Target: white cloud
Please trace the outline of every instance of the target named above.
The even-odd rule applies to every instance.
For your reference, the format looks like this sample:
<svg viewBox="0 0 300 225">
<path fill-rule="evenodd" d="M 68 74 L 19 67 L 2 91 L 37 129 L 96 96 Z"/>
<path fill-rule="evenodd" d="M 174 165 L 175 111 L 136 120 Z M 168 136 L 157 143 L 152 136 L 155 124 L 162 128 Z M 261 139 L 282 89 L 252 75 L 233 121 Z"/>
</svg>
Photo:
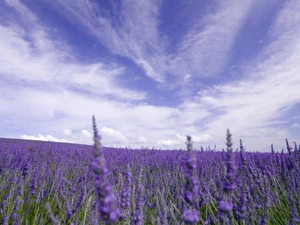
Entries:
<svg viewBox="0 0 300 225">
<path fill-rule="evenodd" d="M 169 107 L 165 107 L 161 106 L 161 107 L 150 105 L 139 105 L 128 109 L 127 112 L 129 119 L 137 125 L 145 126 L 145 127 L 157 129 L 162 128 L 164 128 L 168 126 L 168 124 L 172 124 L 175 122 L 175 118 L 179 115 L 179 110 Z"/>
<path fill-rule="evenodd" d="M 101 128 L 99 132 L 100 132 L 100 135 L 104 135 L 103 136 L 108 138 L 112 138 L 114 142 L 121 143 L 127 143 L 128 141 L 128 140 L 122 133 L 117 130 L 115 130 L 111 128 L 105 127 L 105 126 Z"/>
<path fill-rule="evenodd" d="M 187 135 L 184 136 L 184 135 L 177 134 L 175 135 L 176 139 L 172 139 L 162 140 L 157 141 L 157 144 L 160 145 L 164 146 L 181 147 L 181 148 L 186 145 L 187 139 Z M 197 135 L 187 134 L 190 136 L 191 136 L 193 144 L 194 143 L 206 143 L 213 140 L 213 139 L 214 138 L 207 134 L 203 134 Z"/>
<path fill-rule="evenodd" d="M 198 143 L 199 142 L 205 142 L 213 140 L 213 137 L 211 135 L 207 134 L 201 134 L 199 135 L 190 135 L 191 137 L 192 142 Z M 183 136 L 179 134 L 177 134 L 176 137 L 181 141 L 187 141 L 187 137 L 185 136 Z"/>
<path fill-rule="evenodd" d="M 225 143 L 224 136 L 227 128 L 229 127 L 237 144 L 240 137 L 246 138 L 245 145 L 249 146 L 249 150 L 261 149 L 268 148 L 269 144 L 274 141 L 278 145 L 284 146 L 284 138 L 280 139 L 277 137 L 287 137 L 291 136 L 288 129 L 278 129 L 274 125 L 287 123 L 288 119 L 284 117 L 287 112 L 291 111 L 296 104 L 300 102 L 300 78 L 299 74 L 300 66 L 300 55 L 299 42 L 300 29 L 295 29 L 295 27 L 300 27 L 300 16 L 297 12 L 297 8 L 300 4 L 294 1 L 286 4 L 279 14 L 269 35 L 273 38 L 272 42 L 268 44 L 257 59 L 245 66 L 244 77 L 249 77 L 241 81 L 236 81 L 214 86 L 214 91 L 210 93 L 206 93 L 195 98 L 193 107 L 199 109 L 204 109 L 210 113 L 210 116 L 205 118 L 206 122 L 202 128 L 206 134 L 213 134 L 218 138 L 214 139 L 220 144 Z M 288 18 L 289 23 L 285 26 L 286 22 L 283 18 Z"/>
<path fill-rule="evenodd" d="M 62 1 L 52 1 L 54 7 L 68 19 L 79 24 L 89 31 L 92 35 L 96 36 L 103 45 L 110 49 L 113 53 L 130 58 L 138 65 L 142 67 L 148 76 L 158 82 L 162 82 L 164 79 L 164 75 L 162 72 L 167 62 L 163 52 L 165 41 L 160 37 L 158 28 L 159 24 L 159 18 L 160 1 L 144 1 L 132 0 L 116 5 L 112 2 L 113 15 L 109 13 L 101 3 L 97 4 L 90 1 L 76 0 L 71 5 Z M 139 24 L 135 22 L 139 20 Z"/>
<path fill-rule="evenodd" d="M 182 86 L 182 74 L 189 73 L 196 77 L 211 76 L 217 75 L 224 67 L 228 58 L 228 53 L 232 50 L 232 46 L 237 35 L 240 29 L 249 15 L 255 1 L 247 0 L 242 2 L 237 2 L 233 0 L 225 3 L 217 1 L 214 7 L 208 9 L 204 15 L 199 15 L 196 25 L 187 27 L 187 33 L 180 39 L 174 52 L 171 53 L 167 50 L 170 43 L 168 42 L 174 38 L 168 39 L 160 30 L 161 21 L 160 14 L 162 1 L 142 1 L 134 0 L 124 3 L 120 3 L 110 2 L 110 10 L 100 3 L 94 3 L 90 1 L 76 0 L 71 5 L 63 1 L 51 1 L 52 6 L 66 18 L 73 22 L 78 23 L 79 27 L 97 38 L 101 44 L 109 48 L 112 53 L 127 57 L 131 59 L 144 70 L 147 75 L 155 81 L 159 83 L 166 83 L 161 88 L 173 88 Z M 189 80 L 189 76 L 185 76 L 184 81 Z M 183 85 L 181 92 L 186 89 Z M 172 74 L 169 78 L 167 74 Z M 170 86 L 169 80 L 172 81 Z"/>
<path fill-rule="evenodd" d="M 235 1 L 217 2 L 215 7 L 205 16 L 199 15 L 199 20 L 194 27 L 190 28 L 187 33 L 183 38 L 180 43 L 176 53 L 172 59 L 171 64 L 172 73 L 179 75 L 187 71 L 198 77 L 214 76 L 221 72 L 227 62 L 228 56 L 235 39 L 249 12 L 252 6 L 253 0 L 247 0 L 242 2 Z"/>
<path fill-rule="evenodd" d="M 143 143 L 147 142 L 147 138 L 145 137 L 139 137 L 138 140 L 138 142 Z"/>
<path fill-rule="evenodd" d="M 44 136 L 40 134 L 37 136 L 23 135 L 20 137 L 21 139 L 34 140 L 45 141 L 60 142 L 68 142 L 67 140 L 63 139 L 56 138 L 51 135 L 48 135 Z"/>
<path fill-rule="evenodd" d="M 51 135 L 44 135 L 40 134 L 36 136 L 28 135 L 23 135 L 22 134 L 21 139 L 34 140 L 49 141 L 58 142 L 77 143 L 82 144 L 86 144 L 91 145 L 93 142 L 92 135 L 89 131 L 85 130 L 83 130 L 80 132 L 73 132 L 69 129 L 65 129 L 64 132 L 64 134 L 66 138 L 63 139 L 57 138 Z"/>
<path fill-rule="evenodd" d="M 0 30 L 1 34 L 0 39 L 1 52 L 0 53 L 0 72 L 2 80 L 11 83 L 26 86 L 26 85 L 35 87 L 50 86 L 57 89 L 62 88 L 91 93 L 95 95 L 107 95 L 124 100 L 141 100 L 146 98 L 146 93 L 142 91 L 137 91 L 121 86 L 119 81 L 120 76 L 125 73 L 124 68 L 113 65 L 105 65 L 100 62 L 87 64 L 78 62 L 72 55 L 69 46 L 56 36 L 50 33 L 52 30 L 44 27 L 39 23 L 37 18 L 23 5 L 17 1 L 8 1 L 20 14 L 21 18 L 26 19 L 26 27 L 15 24 L 0 24 Z"/>
<path fill-rule="evenodd" d="M 173 140 L 169 139 L 167 140 L 161 140 L 157 141 L 158 146 L 159 145 L 166 146 L 172 146 L 182 144 L 181 141 L 177 140 Z"/>
<path fill-rule="evenodd" d="M 72 134 L 72 131 L 69 129 L 65 129 L 64 131 L 64 135 L 69 136 L 73 135 Z"/>
<path fill-rule="evenodd" d="M 83 130 L 82 129 L 81 134 L 86 137 L 91 139 L 92 138 L 92 134 L 88 131 L 87 130 Z"/>
<path fill-rule="evenodd" d="M 189 81 L 192 76 L 190 74 L 186 74 L 184 77 L 184 81 L 187 82 Z"/>
<path fill-rule="evenodd" d="M 145 137 L 139 137 L 137 141 L 139 143 L 146 143 L 147 142 L 147 138 Z"/>
</svg>

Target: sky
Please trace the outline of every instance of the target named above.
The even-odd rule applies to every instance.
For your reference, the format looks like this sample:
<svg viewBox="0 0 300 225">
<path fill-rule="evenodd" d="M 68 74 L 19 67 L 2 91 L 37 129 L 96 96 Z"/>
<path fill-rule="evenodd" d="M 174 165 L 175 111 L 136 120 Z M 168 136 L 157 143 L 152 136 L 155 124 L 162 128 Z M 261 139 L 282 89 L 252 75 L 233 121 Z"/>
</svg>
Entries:
<svg viewBox="0 0 300 225">
<path fill-rule="evenodd" d="M 92 115 L 96 117 L 97 124 L 103 145 L 137 148 L 186 149 L 186 135 L 191 135 L 194 148 L 207 147 L 226 150 L 226 130 L 231 129 L 234 150 L 239 148 L 239 140 L 242 139 L 246 151 L 270 151 L 270 144 L 274 144 L 275 152 L 285 148 L 285 138 L 300 145 L 300 1 L 296 0 L 245 0 L 241 1 L 231 0 L 190 1 L 174 0 L 73 0 L 71 5 L 70 1 L 53 0 L 1 0 L 0 7 L 0 137 L 93 144 Z"/>
</svg>

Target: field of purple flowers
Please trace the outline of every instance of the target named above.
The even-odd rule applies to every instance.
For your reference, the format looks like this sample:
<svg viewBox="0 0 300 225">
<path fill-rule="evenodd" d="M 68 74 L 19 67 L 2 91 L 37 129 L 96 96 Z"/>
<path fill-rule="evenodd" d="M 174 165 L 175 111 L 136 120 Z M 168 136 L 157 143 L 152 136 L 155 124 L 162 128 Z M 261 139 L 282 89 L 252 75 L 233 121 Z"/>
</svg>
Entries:
<svg viewBox="0 0 300 225">
<path fill-rule="evenodd" d="M 227 150 L 218 151 L 206 150 L 193 150 L 191 137 L 187 137 L 187 150 L 175 150 L 171 151 L 142 149 L 118 149 L 101 147 L 100 138 L 93 116 L 94 146 L 47 142 L 4 139 L 0 139 L 0 224 L 26 224 L 30 225 L 57 224 L 154 224 L 162 225 L 175 224 L 268 224 L 273 225 L 300 224 L 299 216 L 300 212 L 300 151 L 296 144 L 292 149 L 287 141 L 287 151 L 279 153 L 271 148 L 270 153 L 252 153 L 245 151 L 241 141 L 238 149 L 233 151 L 231 140 L 231 134 L 227 131 Z"/>
</svg>

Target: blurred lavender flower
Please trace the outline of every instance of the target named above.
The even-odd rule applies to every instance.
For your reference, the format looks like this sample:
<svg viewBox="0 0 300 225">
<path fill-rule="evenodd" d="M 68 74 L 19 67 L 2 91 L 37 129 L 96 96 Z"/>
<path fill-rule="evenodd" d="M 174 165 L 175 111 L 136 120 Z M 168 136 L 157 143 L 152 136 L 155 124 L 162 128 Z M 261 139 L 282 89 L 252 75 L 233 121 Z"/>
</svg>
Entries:
<svg viewBox="0 0 300 225">
<path fill-rule="evenodd" d="M 219 206 L 219 212 L 225 213 L 226 214 L 230 214 L 232 210 L 233 206 L 232 204 L 225 201 L 219 201 L 218 208 Z"/>
<path fill-rule="evenodd" d="M 183 198 L 187 204 L 187 207 L 188 208 L 184 207 L 182 215 L 182 217 L 186 224 L 195 224 L 200 221 L 199 220 L 199 212 L 197 209 L 197 204 L 199 200 L 199 184 L 197 179 L 196 168 L 197 170 L 196 160 L 192 147 L 191 136 L 187 136 L 187 147 L 189 155 L 187 160 L 186 163 L 187 171 L 186 169 L 185 180 L 185 184 L 183 188 Z"/>
<path fill-rule="evenodd" d="M 268 179 L 266 174 L 263 174 L 263 179 L 264 183 L 263 184 L 260 188 L 264 194 L 263 214 L 261 219 L 261 223 L 262 225 L 266 225 L 267 224 L 268 216 L 268 209 L 271 205 L 270 204 L 270 191 L 269 183 L 267 183 L 267 181 Z"/>
<path fill-rule="evenodd" d="M 286 140 L 286 144 L 289 155 L 293 154 L 292 153 L 292 146 L 291 148 L 287 139 L 284 140 Z"/>
<path fill-rule="evenodd" d="M 226 176 L 226 180 L 223 184 L 223 189 L 224 193 L 223 198 L 218 201 L 218 205 L 219 215 L 222 223 L 227 223 L 231 220 L 228 219 L 232 216 L 232 210 L 233 206 L 231 196 L 232 191 L 236 188 L 235 181 L 235 175 L 236 167 L 233 154 L 231 138 L 231 135 L 229 130 L 227 130 L 227 159 Z"/>
<path fill-rule="evenodd" d="M 223 189 L 225 193 L 230 193 L 236 188 L 235 181 L 235 177 L 236 167 L 232 150 L 231 135 L 228 129 L 227 131 L 227 170 L 226 181 L 223 186 Z"/>
<path fill-rule="evenodd" d="M 53 213 L 53 212 L 49 203 L 47 202 L 45 206 L 49 215 L 50 218 L 52 222 L 52 224 L 56 225 L 60 225 L 60 221 L 57 219 Z"/>
<path fill-rule="evenodd" d="M 160 223 L 162 225 L 167 225 L 169 224 L 168 217 L 168 209 L 167 204 L 164 197 L 165 193 L 165 189 L 164 188 L 156 194 L 159 196 L 156 199 L 156 203 L 158 206 L 158 212 Z"/>
<path fill-rule="evenodd" d="M 21 196 L 23 195 L 24 190 L 23 189 L 23 185 L 24 185 L 22 180 L 20 180 L 18 186 L 18 195 Z"/>
<path fill-rule="evenodd" d="M 240 150 L 241 152 L 245 152 L 245 149 L 242 142 L 242 139 L 240 139 Z"/>
<path fill-rule="evenodd" d="M 273 145 L 273 142 L 271 145 L 271 153 L 274 154 L 275 153 Z"/>
<path fill-rule="evenodd" d="M 94 160 L 91 164 L 91 167 L 96 175 L 95 178 L 94 184 L 98 198 L 97 200 L 98 202 L 100 217 L 107 224 L 112 224 L 117 223 L 121 214 L 117 207 L 116 199 L 111 186 L 108 179 L 108 169 L 106 168 L 105 161 L 103 154 L 101 150 L 100 136 L 98 133 L 95 117 L 93 115 L 92 119 L 93 123 L 94 137 Z"/>
<path fill-rule="evenodd" d="M 34 172 L 32 176 L 32 178 L 30 184 L 30 192 L 32 195 L 35 194 L 37 187 L 37 183 L 38 177 L 36 176 L 38 176 L 36 172 Z"/>
<path fill-rule="evenodd" d="M 290 220 L 289 225 L 295 225 L 300 223 L 300 220 L 296 204 L 295 199 L 293 195 L 293 189 L 291 184 L 287 185 L 289 186 L 288 191 L 288 197 L 291 214 L 290 215 Z"/>
<path fill-rule="evenodd" d="M 241 188 L 238 192 L 238 201 L 234 209 L 235 217 L 238 222 L 242 224 L 245 224 L 247 215 L 248 202 L 249 192 L 249 186 L 244 182 L 239 185 Z"/>
<path fill-rule="evenodd" d="M 85 191 L 81 191 L 77 199 L 74 210 L 75 211 L 82 206 L 84 199 L 86 194 Z"/>
<path fill-rule="evenodd" d="M 6 214 L 3 218 L 2 223 L 4 225 L 8 225 L 9 220 L 9 216 L 7 215 Z"/>
<path fill-rule="evenodd" d="M 66 213 L 66 221 L 69 221 L 74 213 L 75 211 L 76 210 L 71 210 L 71 208 L 70 203 L 68 199 L 65 199 L 65 203 Z"/>
<path fill-rule="evenodd" d="M 13 225 L 20 225 L 20 215 L 16 213 L 12 213 L 11 218 L 14 220 Z"/>
<path fill-rule="evenodd" d="M 26 162 L 23 167 L 22 170 L 22 175 L 23 179 L 25 179 L 28 173 L 29 168 L 29 164 L 30 163 Z"/>
<path fill-rule="evenodd" d="M 127 169 L 125 175 L 125 180 L 123 185 L 121 201 L 121 206 L 123 214 L 123 219 L 127 220 L 126 219 L 130 216 L 130 202 L 131 190 L 131 186 L 132 178 L 131 169 L 128 163 L 127 165 Z"/>
<path fill-rule="evenodd" d="M 142 177 L 142 169 L 140 169 L 138 177 L 137 197 L 137 202 L 135 211 L 133 213 L 133 218 L 131 222 L 131 225 L 142 225 L 143 223 L 143 212 L 144 198 L 143 194 Z"/>
</svg>

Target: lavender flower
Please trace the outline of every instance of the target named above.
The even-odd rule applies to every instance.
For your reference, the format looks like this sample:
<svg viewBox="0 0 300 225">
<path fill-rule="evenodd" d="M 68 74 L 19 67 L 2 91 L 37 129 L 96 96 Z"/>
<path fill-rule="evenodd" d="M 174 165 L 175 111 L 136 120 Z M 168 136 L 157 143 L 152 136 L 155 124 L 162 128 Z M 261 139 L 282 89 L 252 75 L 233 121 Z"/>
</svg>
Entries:
<svg viewBox="0 0 300 225">
<path fill-rule="evenodd" d="M 56 218 L 52 211 L 50 204 L 47 202 L 45 206 L 49 215 L 50 218 L 52 222 L 52 224 L 56 225 L 60 225 L 60 221 Z"/>
<path fill-rule="evenodd" d="M 24 190 L 23 189 L 23 185 L 24 185 L 22 180 L 20 180 L 18 186 L 18 195 L 21 196 L 23 195 Z"/>
<path fill-rule="evenodd" d="M 268 214 L 268 209 L 271 205 L 270 204 L 270 194 L 269 192 L 270 188 L 268 183 L 267 182 L 268 177 L 264 174 L 263 176 L 264 184 L 262 188 L 261 189 L 263 190 L 264 194 L 264 202 L 263 215 L 261 220 L 261 224 L 263 225 L 267 224 Z"/>
<path fill-rule="evenodd" d="M 32 176 L 32 177 L 30 185 L 30 191 L 32 195 L 35 194 L 37 187 L 37 180 L 38 178 L 36 172 L 34 172 Z"/>
<path fill-rule="evenodd" d="M 144 203 L 143 194 L 142 177 L 142 170 L 141 168 L 138 177 L 137 197 L 137 201 L 136 208 L 133 214 L 133 218 L 131 222 L 131 225 L 142 225 L 143 223 L 143 207 Z"/>
<path fill-rule="evenodd" d="M 245 149 L 242 142 L 242 139 L 240 139 L 240 150 L 241 152 L 245 152 Z"/>
<path fill-rule="evenodd" d="M 245 224 L 246 212 L 247 207 L 246 209 L 247 197 L 247 193 L 245 189 L 245 187 L 243 187 L 243 189 L 239 194 L 239 198 L 237 207 L 236 211 L 236 215 L 237 221 L 243 224 L 244 222 Z"/>
<path fill-rule="evenodd" d="M 130 216 L 130 202 L 131 188 L 131 184 L 132 178 L 131 169 L 128 163 L 127 165 L 127 170 L 125 174 L 125 180 L 122 191 L 121 205 L 123 213 L 123 219 L 127 220 L 126 219 Z"/>
<path fill-rule="evenodd" d="M 228 129 L 227 131 L 227 170 L 226 181 L 224 185 L 223 184 L 223 189 L 225 193 L 229 193 L 233 191 L 236 187 L 235 182 L 235 175 L 236 167 L 234 159 L 232 150 L 231 135 Z"/>
<path fill-rule="evenodd" d="M 66 203 L 65 201 L 66 213 L 66 220 L 69 221 L 74 213 L 75 211 L 76 210 L 71 210 L 71 207 L 69 202 L 68 199 L 65 199 Z"/>
<path fill-rule="evenodd" d="M 289 155 L 293 154 L 292 153 L 292 146 L 291 148 L 287 139 L 284 140 L 286 140 L 286 144 Z"/>
<path fill-rule="evenodd" d="M 189 154 L 189 156 L 186 163 L 187 170 L 185 176 L 185 181 L 186 179 L 185 185 L 183 189 L 183 198 L 187 204 L 187 207 L 184 207 L 182 215 L 182 217 L 186 224 L 195 224 L 200 221 L 199 220 L 199 213 L 196 207 L 199 200 L 199 187 L 196 172 L 196 159 L 193 151 L 192 148 L 191 136 L 187 136 L 187 147 Z"/>
<path fill-rule="evenodd" d="M 231 196 L 232 191 L 236 188 L 235 181 L 235 175 L 236 167 L 234 159 L 233 154 L 231 139 L 231 135 L 229 130 L 227 130 L 227 161 L 226 176 L 226 180 L 223 184 L 223 188 L 224 194 L 223 199 L 218 200 L 218 205 L 219 215 L 222 223 L 228 223 L 229 221 L 229 217 L 231 217 L 233 205 L 232 203 Z"/>
<path fill-rule="evenodd" d="M 159 221 L 161 225 L 168 225 L 170 221 L 168 221 L 168 209 L 167 205 L 165 201 L 164 194 L 165 196 L 165 189 L 163 188 L 162 190 L 157 193 L 156 203 L 158 207 L 157 209 L 159 217 Z"/>
<path fill-rule="evenodd" d="M 12 213 L 11 218 L 14 220 L 13 225 L 20 225 L 20 215 L 16 213 Z"/>
<path fill-rule="evenodd" d="M 288 197 L 290 208 L 291 213 L 290 216 L 290 220 L 289 225 L 295 225 L 300 223 L 300 219 L 297 208 L 294 196 L 293 195 L 292 185 L 290 184 L 289 183 L 288 192 Z"/>
<path fill-rule="evenodd" d="M 76 204 L 74 210 L 75 211 L 82 206 L 84 199 L 86 194 L 85 191 L 81 191 L 77 199 Z"/>
<path fill-rule="evenodd" d="M 4 225 L 8 225 L 9 220 L 9 216 L 7 215 L 6 214 L 3 218 L 2 223 Z"/>
<path fill-rule="evenodd" d="M 25 179 L 28 173 L 29 168 L 29 164 L 30 163 L 26 162 L 23 167 L 22 170 L 22 175 L 24 179 Z"/>
<path fill-rule="evenodd" d="M 121 214 L 117 207 L 116 199 L 108 179 L 108 169 L 106 168 L 105 161 L 103 154 L 101 151 L 100 135 L 98 133 L 95 117 L 93 115 L 92 119 L 93 123 L 94 137 L 95 144 L 94 145 L 94 157 L 95 155 L 94 161 L 90 164 L 95 174 L 95 179 L 94 184 L 98 198 L 97 199 L 99 208 L 98 209 L 100 214 L 100 218 L 107 224 L 112 224 L 117 223 Z"/>
<path fill-rule="evenodd" d="M 274 154 L 275 153 L 273 145 L 273 142 L 271 145 L 271 153 Z"/>
</svg>

